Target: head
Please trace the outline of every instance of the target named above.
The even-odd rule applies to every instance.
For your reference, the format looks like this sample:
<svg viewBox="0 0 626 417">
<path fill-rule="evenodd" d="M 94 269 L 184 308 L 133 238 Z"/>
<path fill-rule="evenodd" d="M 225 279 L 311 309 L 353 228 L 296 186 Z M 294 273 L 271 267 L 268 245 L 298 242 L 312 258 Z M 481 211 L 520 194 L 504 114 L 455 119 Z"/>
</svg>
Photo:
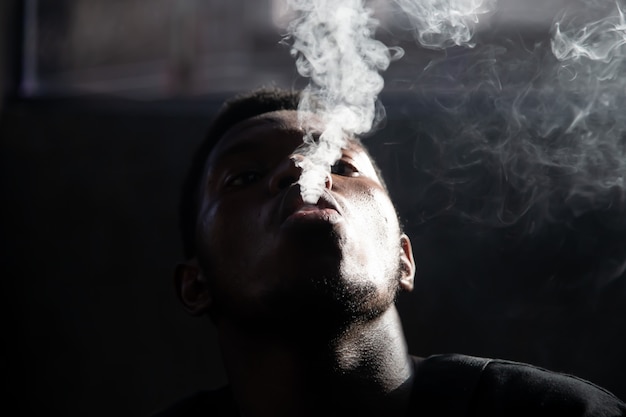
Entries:
<svg viewBox="0 0 626 417">
<path fill-rule="evenodd" d="M 227 102 L 216 118 L 195 158 L 183 193 L 181 225 L 188 261 L 177 268 L 177 286 L 181 300 L 192 314 L 209 313 L 215 322 L 230 320 L 242 325 L 257 326 L 261 323 L 283 323 L 292 319 L 321 323 L 367 320 L 380 314 L 392 305 L 398 290 L 412 290 L 414 265 L 409 238 L 401 232 L 397 215 L 379 171 L 366 149 L 358 138 L 349 138 L 340 159 L 332 168 L 326 180 L 325 190 L 316 206 L 303 204 L 297 182 L 300 172 L 293 160 L 302 157 L 296 152 L 307 129 L 319 132 L 324 130 L 323 122 L 312 113 L 298 119 L 298 93 L 270 90 L 262 90 Z"/>
</svg>

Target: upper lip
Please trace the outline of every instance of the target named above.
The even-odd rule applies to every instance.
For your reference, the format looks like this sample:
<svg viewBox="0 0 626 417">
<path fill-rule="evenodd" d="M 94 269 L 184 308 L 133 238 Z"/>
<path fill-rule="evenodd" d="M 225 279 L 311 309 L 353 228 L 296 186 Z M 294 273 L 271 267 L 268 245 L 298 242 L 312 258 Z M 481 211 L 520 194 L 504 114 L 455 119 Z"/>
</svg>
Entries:
<svg viewBox="0 0 626 417">
<path fill-rule="evenodd" d="M 288 188 L 281 199 L 278 212 L 280 223 L 284 222 L 288 217 L 299 210 L 304 207 L 315 207 L 319 209 L 331 209 L 337 211 L 340 215 L 342 214 L 334 197 L 325 189 L 321 195 L 317 203 L 313 205 L 304 202 L 301 195 L 300 188 L 296 183 Z"/>
</svg>

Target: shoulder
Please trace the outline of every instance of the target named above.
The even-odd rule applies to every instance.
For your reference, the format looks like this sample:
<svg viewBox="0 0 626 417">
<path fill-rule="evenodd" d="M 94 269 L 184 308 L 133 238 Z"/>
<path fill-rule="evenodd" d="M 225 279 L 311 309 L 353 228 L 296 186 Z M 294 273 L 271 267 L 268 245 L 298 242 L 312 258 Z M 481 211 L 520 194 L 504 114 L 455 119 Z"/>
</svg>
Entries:
<svg viewBox="0 0 626 417">
<path fill-rule="evenodd" d="M 204 416 L 229 417 L 238 415 L 230 388 L 227 386 L 213 390 L 201 391 L 180 400 L 168 407 L 156 413 L 151 417 L 189 417 Z"/>
<path fill-rule="evenodd" d="M 534 416 L 611 417 L 626 416 L 626 405 L 607 391 L 587 381 L 571 376 L 548 371 L 531 365 L 503 360 L 480 358 L 463 355 L 436 355 L 416 362 L 416 373 L 413 402 L 422 404 L 414 409 L 424 408 L 430 411 L 445 409 L 445 416 L 498 416 L 505 415 L 509 417 Z"/>
<path fill-rule="evenodd" d="M 580 416 L 609 417 L 626 416 L 626 405 L 606 390 L 590 382 L 574 376 L 549 371 L 532 365 L 502 360 L 492 360 L 483 370 L 474 398 L 477 409 L 487 404 L 505 409 L 514 407 L 518 410 L 516 415 L 532 411 L 541 416 L 563 415 L 570 416 Z"/>
</svg>

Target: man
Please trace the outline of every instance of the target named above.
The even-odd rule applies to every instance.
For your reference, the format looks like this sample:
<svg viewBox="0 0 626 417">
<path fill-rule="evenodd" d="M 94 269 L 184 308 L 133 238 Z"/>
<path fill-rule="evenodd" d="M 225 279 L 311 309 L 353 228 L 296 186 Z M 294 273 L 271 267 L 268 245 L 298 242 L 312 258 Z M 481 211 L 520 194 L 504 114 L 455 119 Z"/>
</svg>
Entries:
<svg viewBox="0 0 626 417">
<path fill-rule="evenodd" d="M 436 356 L 424 359 L 409 356 L 394 302 L 397 292 L 412 290 L 415 267 L 409 238 L 403 234 L 379 170 L 358 138 L 350 138 L 326 180 L 324 192 L 316 205 L 303 203 L 297 183 L 301 170 L 294 164 L 305 130 L 321 132 L 325 126 L 314 114 L 306 114 L 301 124 L 297 113 L 298 93 L 263 89 L 227 103 L 215 120 L 191 168 L 183 198 L 181 223 L 188 261 L 177 268 L 176 281 L 181 301 L 192 315 L 208 315 L 216 326 L 229 383 L 228 388 L 196 394 L 165 411 L 162 416 L 332 416 L 336 415 L 425 416 L 626 416 L 626 406 L 611 394 L 584 381 L 516 363 L 454 355 Z"/>
</svg>

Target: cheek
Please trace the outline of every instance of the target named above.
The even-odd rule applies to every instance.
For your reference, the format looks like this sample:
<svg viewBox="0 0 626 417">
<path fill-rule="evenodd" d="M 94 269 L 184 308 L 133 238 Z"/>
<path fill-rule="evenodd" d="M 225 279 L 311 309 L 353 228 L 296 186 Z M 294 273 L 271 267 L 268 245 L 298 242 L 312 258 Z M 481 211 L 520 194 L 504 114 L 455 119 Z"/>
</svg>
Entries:
<svg viewBox="0 0 626 417">
<path fill-rule="evenodd" d="M 363 230 L 371 234 L 371 238 L 379 239 L 382 241 L 388 241 L 392 236 L 394 239 L 399 236 L 399 228 L 397 216 L 394 208 L 386 193 L 376 188 L 370 187 L 364 189 L 360 195 L 356 200 L 356 205 L 360 213 L 359 217 Z"/>
<path fill-rule="evenodd" d="M 376 269 L 382 268 L 387 269 L 387 264 L 391 261 L 396 265 L 400 231 L 396 213 L 394 208 L 386 194 L 381 190 L 371 187 L 363 189 L 353 201 L 354 221 L 352 229 L 353 236 L 351 240 L 355 247 L 356 253 L 360 254 L 359 258 L 361 263 L 370 265 L 374 262 L 380 264 Z"/>
<path fill-rule="evenodd" d="M 245 217 L 241 216 L 236 207 L 230 207 L 224 204 L 218 202 L 209 206 L 200 213 L 199 220 L 197 227 L 197 239 L 199 251 L 198 255 L 200 259 L 209 265 L 213 266 L 213 273 L 225 263 L 232 264 L 232 258 L 236 256 L 237 252 L 244 249 L 240 246 L 245 245 L 247 239 L 241 237 L 246 226 Z"/>
<path fill-rule="evenodd" d="M 199 252 L 199 258 L 204 266 L 210 267 L 210 271 L 218 281 L 227 281 L 235 284 L 244 277 L 249 276 L 251 271 L 255 269 L 260 258 L 264 256 L 263 251 L 267 245 L 258 243 L 262 242 L 267 243 L 268 233 L 264 228 L 267 223 L 267 217 L 258 205 L 232 198 L 228 200 L 216 201 L 205 209 L 201 214 L 197 229 L 198 233 L 197 237 Z"/>
<path fill-rule="evenodd" d="M 203 207 L 200 211 L 196 228 L 196 239 L 198 251 L 197 255 L 201 265 L 205 272 L 211 275 L 214 273 L 213 269 L 216 260 L 220 259 L 220 246 L 215 243 L 220 240 L 224 232 L 221 227 L 219 205 L 214 205 L 209 207 Z"/>
</svg>

